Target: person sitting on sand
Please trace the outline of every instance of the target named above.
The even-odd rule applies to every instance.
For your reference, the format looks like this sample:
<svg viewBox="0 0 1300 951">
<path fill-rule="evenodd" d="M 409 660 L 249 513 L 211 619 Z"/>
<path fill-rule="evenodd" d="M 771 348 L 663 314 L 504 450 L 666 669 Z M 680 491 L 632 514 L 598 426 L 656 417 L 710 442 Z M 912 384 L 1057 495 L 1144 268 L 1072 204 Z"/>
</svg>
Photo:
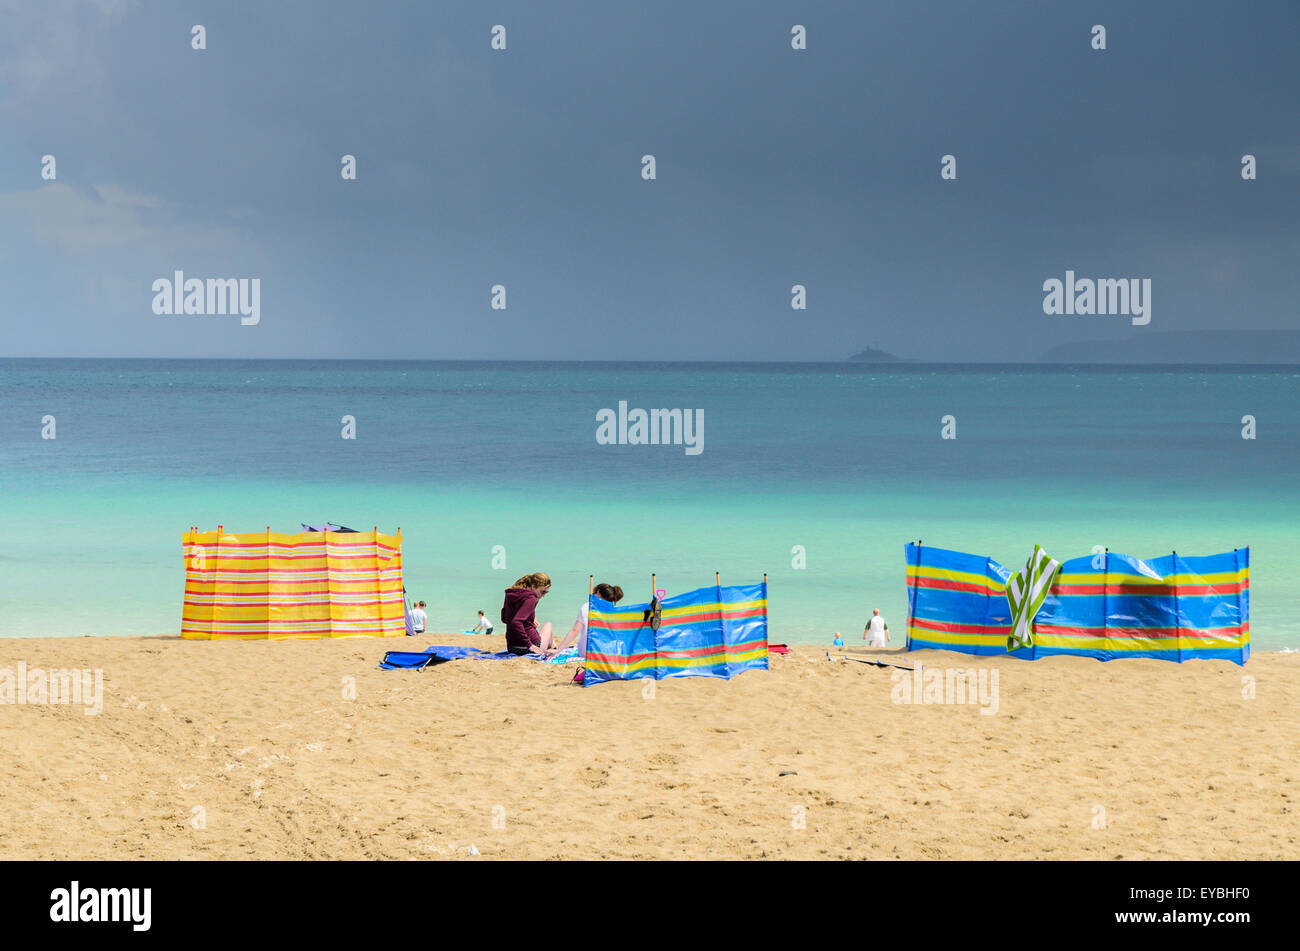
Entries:
<svg viewBox="0 0 1300 951">
<path fill-rule="evenodd" d="M 864 629 L 863 640 L 869 639 L 869 648 L 884 648 L 887 642 L 892 641 L 887 624 L 881 615 L 879 609 L 873 609 L 873 615 Z"/>
<path fill-rule="evenodd" d="M 479 609 L 477 622 L 471 633 L 489 635 L 493 633 L 493 626 L 491 621 L 487 619 L 483 611 Z"/>
<path fill-rule="evenodd" d="M 842 647 L 844 646 L 844 642 L 841 636 L 840 632 L 836 631 L 834 635 L 832 643 L 833 646 Z"/>
<path fill-rule="evenodd" d="M 552 646 L 553 638 L 551 622 L 546 622 L 538 629 L 535 616 L 537 604 L 549 591 L 551 584 L 549 576 L 541 572 L 535 572 L 522 577 L 506 590 L 501 615 L 502 622 L 505 627 L 506 649 L 513 654 L 546 653 Z"/>
<path fill-rule="evenodd" d="M 577 644 L 577 655 L 581 658 L 585 658 L 588 630 L 589 601 L 584 601 L 580 607 L 576 620 L 562 642 L 552 650 L 548 652 L 551 656 L 561 653 L 571 645 Z M 593 593 L 598 597 L 613 604 L 617 603 L 625 596 L 620 586 L 601 583 L 594 586 Z"/>
<path fill-rule="evenodd" d="M 424 633 L 427 626 L 427 615 L 424 610 L 425 602 L 420 601 L 416 602 L 412 613 L 415 633 L 418 634 Z"/>
</svg>

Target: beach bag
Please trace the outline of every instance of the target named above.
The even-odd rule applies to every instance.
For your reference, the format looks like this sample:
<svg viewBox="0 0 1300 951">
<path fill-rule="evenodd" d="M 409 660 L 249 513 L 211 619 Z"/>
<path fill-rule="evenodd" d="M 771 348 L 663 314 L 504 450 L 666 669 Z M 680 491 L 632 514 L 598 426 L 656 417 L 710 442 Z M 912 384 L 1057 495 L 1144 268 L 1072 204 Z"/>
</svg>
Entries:
<svg viewBox="0 0 1300 951">
<path fill-rule="evenodd" d="M 571 683 L 581 686 L 585 685 L 585 667 L 579 667 L 572 679 Z"/>
</svg>

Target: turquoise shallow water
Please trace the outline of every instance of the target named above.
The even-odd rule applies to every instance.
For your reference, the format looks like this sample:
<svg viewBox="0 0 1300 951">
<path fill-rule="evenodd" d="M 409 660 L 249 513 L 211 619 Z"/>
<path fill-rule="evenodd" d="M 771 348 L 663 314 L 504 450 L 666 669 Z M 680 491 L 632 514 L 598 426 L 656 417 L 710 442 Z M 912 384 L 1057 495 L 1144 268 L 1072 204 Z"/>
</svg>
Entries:
<svg viewBox="0 0 1300 951">
<path fill-rule="evenodd" d="M 1060 558 L 1088 554 L 1095 544 L 1142 556 L 1252 548 L 1252 628 L 1257 649 L 1300 648 L 1300 554 L 1295 527 L 1300 508 L 1300 372 L 1293 368 L 1100 368 L 949 366 L 83 361 L 0 361 L 0 513 L 8 538 L 0 553 L 0 635 L 169 633 L 178 630 L 183 576 L 179 535 L 188 526 L 289 530 L 306 521 L 403 530 L 407 588 L 429 602 L 432 630 L 465 630 L 479 607 L 495 617 L 504 586 L 526 571 L 545 570 L 556 580 L 540 616 L 567 626 L 585 595 L 587 573 L 619 583 L 634 597 L 648 596 L 650 571 L 673 593 L 710 583 L 715 570 L 737 584 L 769 575 L 773 639 L 825 643 L 836 629 L 855 639 L 875 606 L 901 635 L 905 614 L 902 544 L 911 538 L 1017 563 L 1038 543 Z M 704 452 L 689 457 L 680 446 L 598 445 L 596 412 L 624 400 L 631 406 L 704 409 Z M 1258 439 L 1241 440 L 1241 416 L 1256 416 Z M 58 439 L 39 438 L 44 415 L 56 416 Z M 357 440 L 339 438 L 344 414 L 356 417 Z M 957 439 L 939 438 L 944 415 L 956 417 Z M 505 546 L 506 568 L 491 566 L 496 545 Z"/>
</svg>

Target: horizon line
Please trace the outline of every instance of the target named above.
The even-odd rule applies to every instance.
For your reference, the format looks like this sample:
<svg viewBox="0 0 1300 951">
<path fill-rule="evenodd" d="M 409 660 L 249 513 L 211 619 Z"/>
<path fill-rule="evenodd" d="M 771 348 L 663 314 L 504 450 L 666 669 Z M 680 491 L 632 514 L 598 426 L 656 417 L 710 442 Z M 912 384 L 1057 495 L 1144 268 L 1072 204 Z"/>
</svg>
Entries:
<svg viewBox="0 0 1300 951">
<path fill-rule="evenodd" d="M 105 361 L 230 363 L 243 362 L 265 362 L 406 363 L 413 364 L 448 363 L 589 364 L 654 364 L 723 365 L 749 364 L 760 365 L 819 365 L 880 367 L 919 366 L 1014 366 L 1109 367 L 1120 366 L 1143 367 L 1300 367 L 1300 361 L 1265 362 L 1199 361 L 1138 361 L 1134 360 L 1076 361 L 1040 358 L 1031 360 L 961 360 L 898 358 L 888 360 L 820 359 L 685 359 L 535 358 L 445 357 L 441 358 L 377 357 L 278 357 L 134 356 L 26 356 L 0 355 L 0 361 L 53 361 L 86 362 Z"/>
</svg>

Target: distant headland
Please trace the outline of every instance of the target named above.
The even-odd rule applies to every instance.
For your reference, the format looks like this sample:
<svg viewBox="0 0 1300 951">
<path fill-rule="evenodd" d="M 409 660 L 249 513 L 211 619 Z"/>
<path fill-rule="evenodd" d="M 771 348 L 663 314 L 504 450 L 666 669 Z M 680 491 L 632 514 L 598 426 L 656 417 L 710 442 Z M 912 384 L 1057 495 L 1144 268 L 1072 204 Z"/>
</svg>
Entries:
<svg viewBox="0 0 1300 951">
<path fill-rule="evenodd" d="M 847 358 L 848 361 L 863 362 L 900 362 L 901 358 L 887 352 L 875 349 L 869 346 L 865 349 Z"/>
</svg>

